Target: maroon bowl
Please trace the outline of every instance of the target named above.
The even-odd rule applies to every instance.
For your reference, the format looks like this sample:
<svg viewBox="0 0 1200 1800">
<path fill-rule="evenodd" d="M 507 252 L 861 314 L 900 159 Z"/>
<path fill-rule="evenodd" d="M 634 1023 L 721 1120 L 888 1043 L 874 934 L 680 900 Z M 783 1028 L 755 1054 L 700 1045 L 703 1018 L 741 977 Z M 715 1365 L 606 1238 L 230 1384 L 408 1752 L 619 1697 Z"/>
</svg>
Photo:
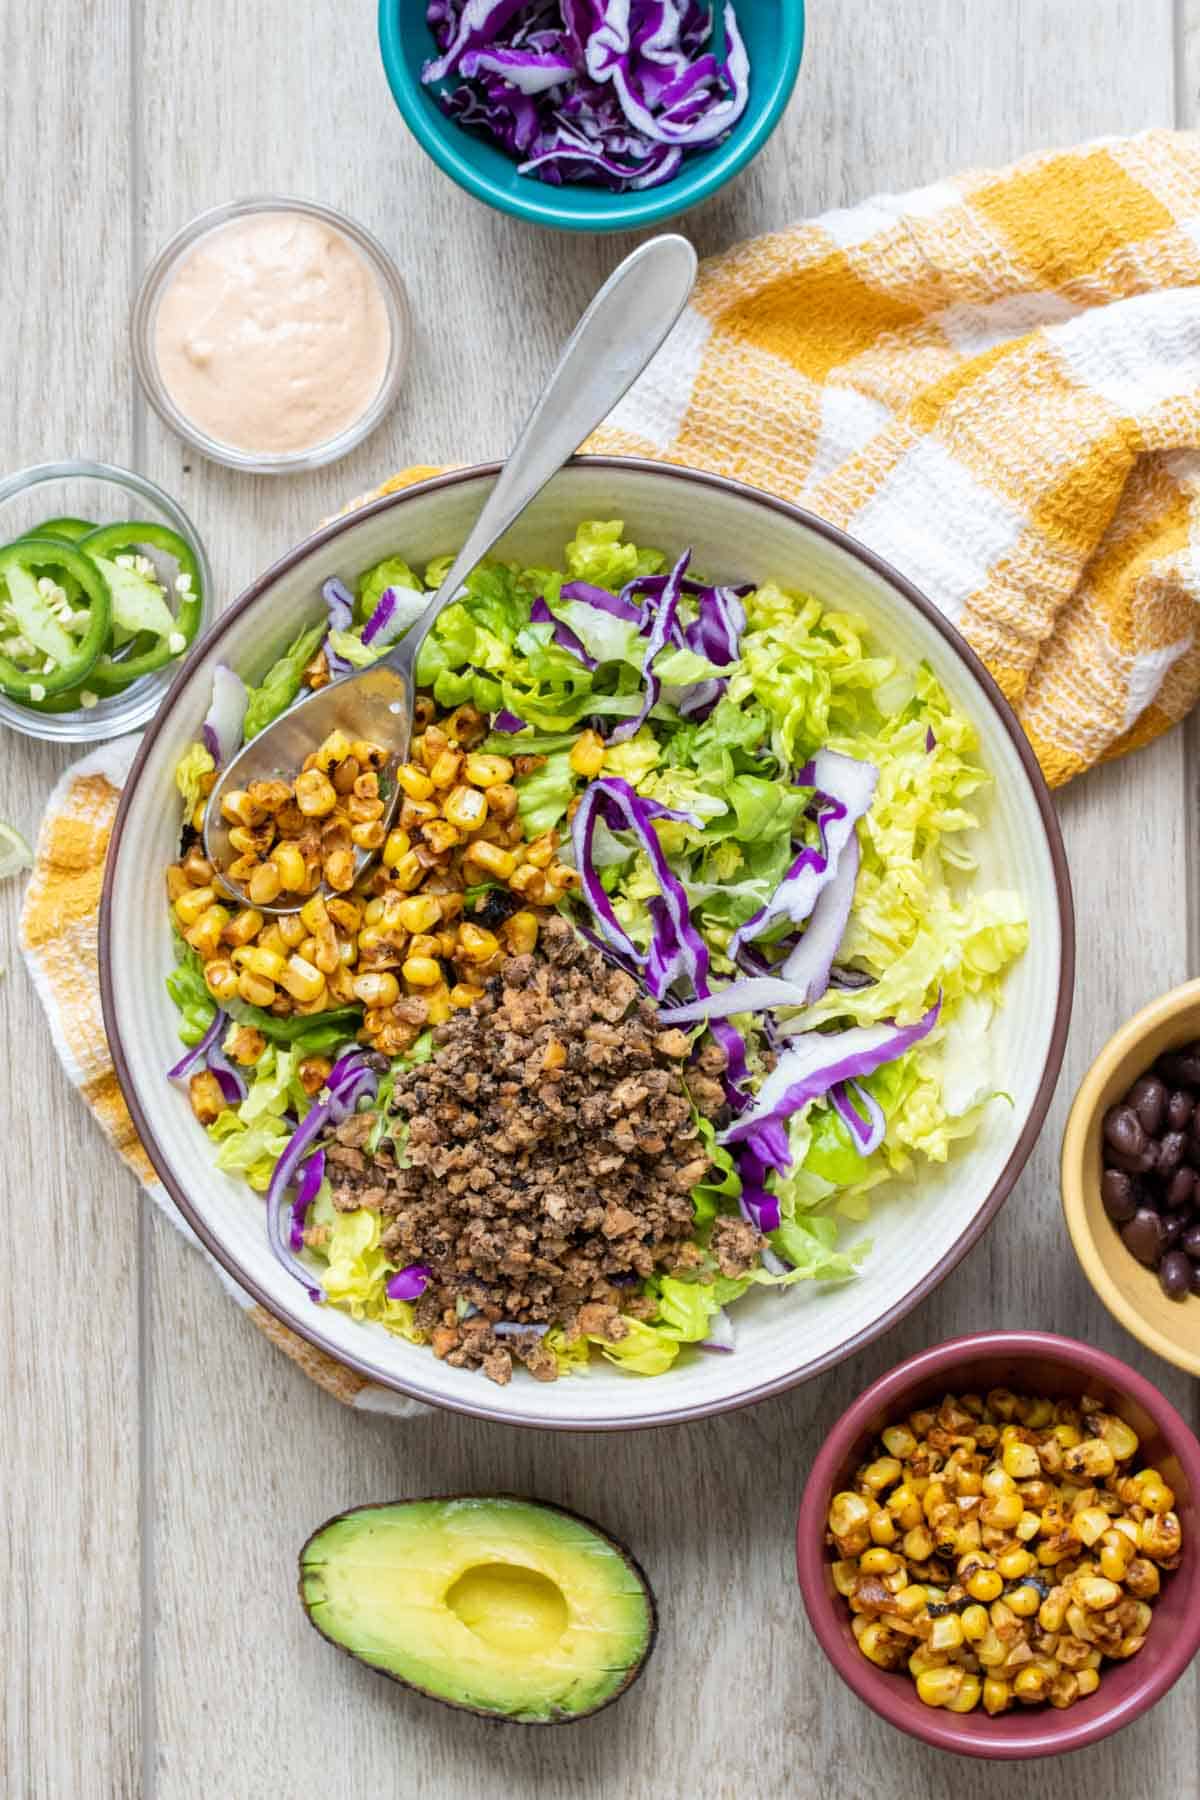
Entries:
<svg viewBox="0 0 1200 1800">
<path fill-rule="evenodd" d="M 1070 1338 L 1035 1331 L 998 1331 L 963 1337 L 926 1350 L 895 1367 L 865 1390 L 834 1425 L 813 1465 L 802 1497 L 797 1526 L 797 1575 L 808 1615 L 820 1644 L 843 1679 L 876 1713 L 912 1736 L 944 1750 L 989 1759 L 1009 1760 L 1059 1754 L 1096 1742 L 1149 1710 L 1182 1674 L 1200 1646 L 1200 1444 L 1180 1415 L 1150 1383 L 1116 1358 Z M 909 1673 L 881 1671 L 861 1654 L 851 1632 L 849 1607 L 834 1588 L 824 1532 L 831 1496 L 848 1485 L 874 1437 L 887 1424 L 950 1393 L 983 1392 L 995 1386 L 1056 1398 L 1094 1397 L 1133 1426 L 1140 1440 L 1139 1462 L 1159 1468 L 1174 1491 L 1183 1534 L 1183 1557 L 1178 1569 L 1165 1578 L 1143 1649 L 1128 1662 L 1104 1664 L 1097 1692 L 1060 1711 L 1047 1705 L 990 1717 L 980 1709 L 961 1715 L 923 1705 Z"/>
</svg>

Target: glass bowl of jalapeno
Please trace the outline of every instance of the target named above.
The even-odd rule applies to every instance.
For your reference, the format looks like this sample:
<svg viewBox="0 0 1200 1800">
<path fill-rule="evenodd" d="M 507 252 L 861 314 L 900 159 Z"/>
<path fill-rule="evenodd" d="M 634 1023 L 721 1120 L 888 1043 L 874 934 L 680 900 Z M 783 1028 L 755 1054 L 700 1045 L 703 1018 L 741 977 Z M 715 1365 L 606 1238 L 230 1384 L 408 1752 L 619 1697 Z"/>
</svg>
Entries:
<svg viewBox="0 0 1200 1800">
<path fill-rule="evenodd" d="M 26 735 L 71 743 L 111 738 L 140 727 L 154 715 L 187 652 L 211 617 L 211 579 L 205 550 L 189 518 L 169 495 L 142 475 L 104 464 L 76 459 L 39 465 L 0 480 L 0 722 Z"/>
</svg>

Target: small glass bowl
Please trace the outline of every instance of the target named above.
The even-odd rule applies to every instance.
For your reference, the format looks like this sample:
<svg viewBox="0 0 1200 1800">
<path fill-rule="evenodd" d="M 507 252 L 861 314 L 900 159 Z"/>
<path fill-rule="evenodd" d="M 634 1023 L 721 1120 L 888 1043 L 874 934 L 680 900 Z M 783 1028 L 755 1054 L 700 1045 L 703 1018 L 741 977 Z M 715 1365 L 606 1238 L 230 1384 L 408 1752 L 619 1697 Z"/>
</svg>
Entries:
<svg viewBox="0 0 1200 1800">
<path fill-rule="evenodd" d="M 133 310 L 131 324 L 132 353 L 141 383 L 152 406 L 169 427 L 208 459 L 248 473 L 285 474 L 311 470 L 335 461 L 350 452 L 376 428 L 394 402 L 407 367 L 411 345 L 410 309 L 402 279 L 387 253 L 373 237 L 348 217 L 320 204 L 287 197 L 256 197 L 214 207 L 196 216 L 167 243 L 146 271 Z M 276 453 L 246 451 L 208 436 L 175 405 L 161 378 L 155 347 L 157 308 L 179 264 L 205 235 L 233 220 L 260 213 L 299 213 L 321 221 L 349 242 L 376 276 L 388 314 L 391 336 L 388 363 L 374 399 L 354 423 L 331 439 L 300 451 Z"/>
<path fill-rule="evenodd" d="M 73 460 L 37 465 L 0 480 L 0 544 L 7 544 L 50 518 L 75 517 L 90 519 L 101 525 L 142 520 L 167 526 L 189 544 L 197 560 L 202 584 L 201 617 L 194 644 L 206 628 L 213 614 L 211 573 L 204 547 L 191 521 L 174 500 L 154 483 L 134 472 L 87 460 Z M 112 738 L 141 727 L 153 716 L 186 657 L 186 652 L 159 670 L 143 677 L 118 694 L 101 698 L 93 708 L 55 713 L 38 711 L 0 694 L 0 722 L 24 735 L 52 741 L 83 742 Z"/>
</svg>

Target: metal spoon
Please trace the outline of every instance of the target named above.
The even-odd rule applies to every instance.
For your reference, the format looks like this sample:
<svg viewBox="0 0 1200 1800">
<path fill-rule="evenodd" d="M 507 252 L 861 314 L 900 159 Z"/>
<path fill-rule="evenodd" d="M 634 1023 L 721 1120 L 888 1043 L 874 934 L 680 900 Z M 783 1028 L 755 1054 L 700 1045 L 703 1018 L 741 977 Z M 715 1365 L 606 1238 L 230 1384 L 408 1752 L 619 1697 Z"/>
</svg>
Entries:
<svg viewBox="0 0 1200 1800">
<path fill-rule="evenodd" d="M 444 607 L 455 599 L 469 575 L 581 443 L 608 414 L 657 352 L 686 304 L 698 267 L 692 245 L 679 235 L 664 235 L 644 244 L 627 257 L 597 293 L 564 348 L 548 384 L 530 414 L 467 539 L 437 593 L 395 647 L 370 668 L 342 678 L 298 703 L 248 743 L 223 771 L 209 798 L 204 825 L 205 850 L 222 888 L 245 905 L 249 896 L 220 871 L 235 858 L 220 805 L 223 794 L 272 777 L 294 778 L 308 754 L 334 730 L 386 746 L 393 752 L 390 770 L 407 755 L 413 727 L 416 661 L 422 644 Z M 385 825 L 390 824 L 400 800 L 400 789 L 384 775 L 380 788 L 388 797 Z M 259 911 L 279 915 L 300 909 L 305 895 L 258 906 Z M 379 852 L 356 855 L 356 881 Z"/>
</svg>

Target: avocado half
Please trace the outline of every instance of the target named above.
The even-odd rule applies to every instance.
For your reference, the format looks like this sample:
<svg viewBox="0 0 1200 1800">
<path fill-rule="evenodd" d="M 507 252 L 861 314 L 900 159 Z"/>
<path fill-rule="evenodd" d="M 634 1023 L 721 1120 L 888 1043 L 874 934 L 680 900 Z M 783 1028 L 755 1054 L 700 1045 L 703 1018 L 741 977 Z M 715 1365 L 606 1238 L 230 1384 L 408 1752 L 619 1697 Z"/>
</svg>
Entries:
<svg viewBox="0 0 1200 1800">
<path fill-rule="evenodd" d="M 358 1507 L 332 1518 L 314 1532 L 300 1552 L 300 1595 L 311 1623 L 325 1638 L 368 1666 L 427 1696 L 484 1716 L 528 1724 L 552 1724 L 583 1719 L 620 1697 L 639 1676 L 655 1640 L 658 1622 L 651 1588 L 633 1556 L 590 1521 L 556 1506 L 505 1495 L 435 1497 Z"/>
</svg>

